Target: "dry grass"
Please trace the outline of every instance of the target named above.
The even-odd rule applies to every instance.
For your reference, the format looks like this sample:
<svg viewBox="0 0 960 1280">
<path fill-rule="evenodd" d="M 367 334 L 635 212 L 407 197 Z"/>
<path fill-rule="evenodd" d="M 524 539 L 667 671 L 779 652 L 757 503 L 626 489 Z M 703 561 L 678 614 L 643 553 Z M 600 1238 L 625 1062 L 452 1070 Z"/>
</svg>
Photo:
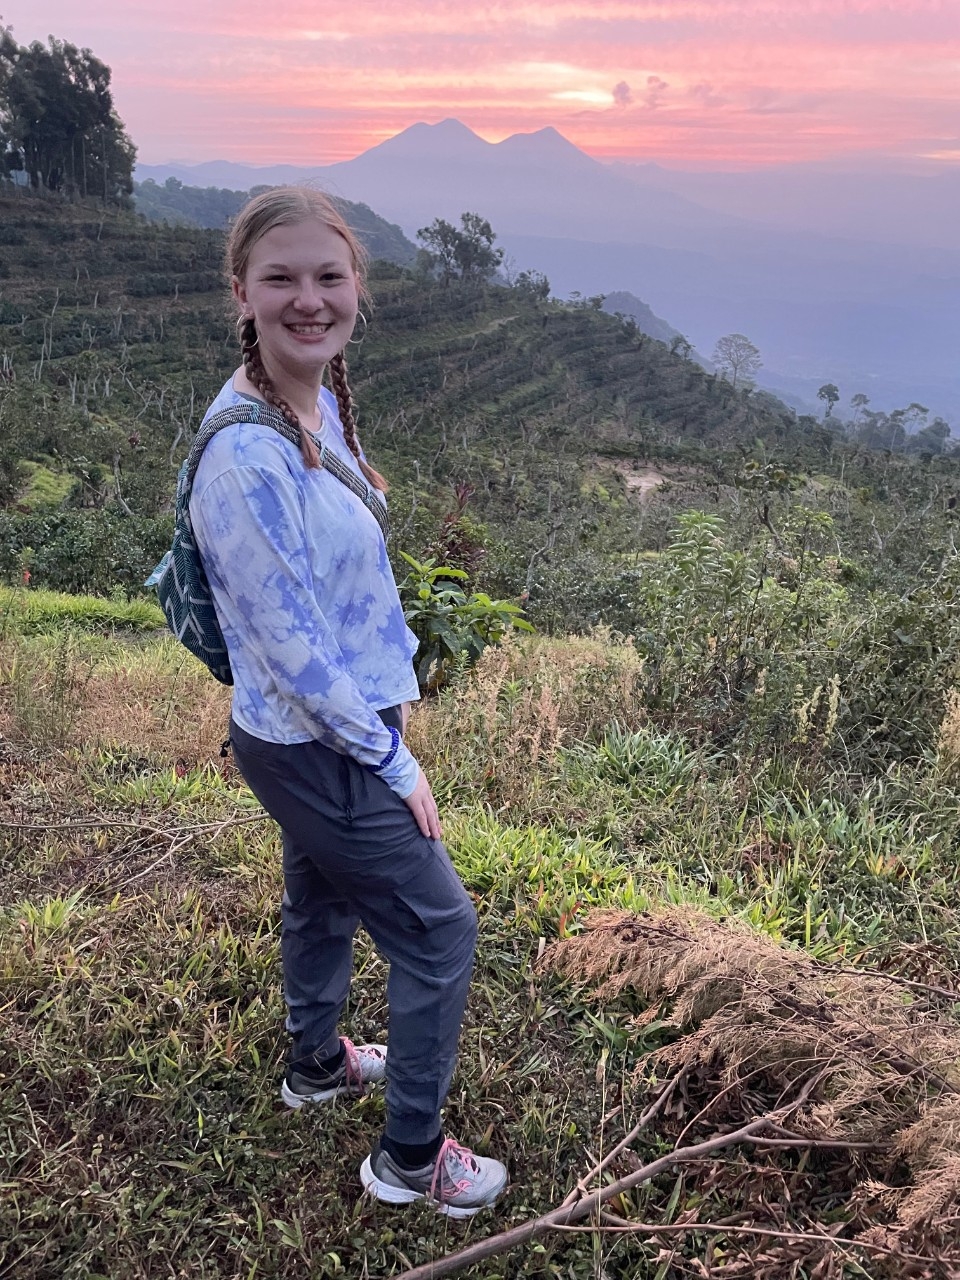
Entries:
<svg viewBox="0 0 960 1280">
<path fill-rule="evenodd" d="M 205 669 L 174 641 L 167 641 L 152 650 L 127 650 L 94 671 L 88 685 L 77 727 L 79 736 L 84 743 L 141 752 L 146 747 L 172 761 L 179 760 L 191 768 L 216 759 L 228 730 L 231 690 L 213 681 Z"/>
<path fill-rule="evenodd" d="M 643 662 L 630 639 L 599 630 L 588 636 L 557 638 L 515 635 L 484 652 L 477 664 L 436 701 L 425 703 L 412 718 L 409 737 L 412 751 L 429 767 L 448 777 L 457 777 L 465 788 L 485 794 L 492 804 L 534 811 L 562 746 L 585 739 L 598 740 L 612 720 L 633 727 L 645 719 L 642 703 Z"/>
<path fill-rule="evenodd" d="M 945 776 L 955 778 L 960 770 L 960 690 L 955 689 L 948 692 L 946 699 L 944 715 L 940 727 L 937 745 L 937 758 L 940 769 Z"/>
<path fill-rule="evenodd" d="M 688 909 L 674 908 L 650 915 L 601 910 L 588 917 L 584 934 L 554 943 L 543 960 L 547 968 L 590 985 L 605 1008 L 628 992 L 646 1007 L 632 1019 L 637 1035 L 652 1021 L 663 1019 L 677 1038 L 659 1049 L 642 1065 L 704 1082 L 711 1122 L 742 1123 L 756 1112 L 779 1104 L 813 1084 L 792 1126 L 797 1133 L 819 1142 L 869 1144 L 884 1154 L 862 1160 L 849 1191 L 849 1219 L 855 1219 L 854 1202 L 871 1239 L 960 1252 L 960 1026 L 939 1001 L 884 977 L 819 964 L 802 952 L 785 949 L 734 921 L 720 922 Z M 866 1200 L 874 1203 L 873 1215 L 863 1208 Z"/>
<path fill-rule="evenodd" d="M 213 681 L 204 668 L 170 637 L 146 645 L 135 641 L 105 641 L 63 637 L 7 640 L 0 647 L 0 668 L 5 676 L 0 697 L 0 735 L 16 742 L 38 746 L 99 748 L 184 764 L 188 769 L 216 760 L 229 723 L 230 690 Z"/>
</svg>

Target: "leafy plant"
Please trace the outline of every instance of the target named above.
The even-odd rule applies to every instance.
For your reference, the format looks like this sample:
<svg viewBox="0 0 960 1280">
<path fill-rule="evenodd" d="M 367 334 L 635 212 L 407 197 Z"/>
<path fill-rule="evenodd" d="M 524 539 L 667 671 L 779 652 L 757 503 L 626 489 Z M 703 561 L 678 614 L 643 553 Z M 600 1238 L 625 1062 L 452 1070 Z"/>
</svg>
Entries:
<svg viewBox="0 0 960 1280">
<path fill-rule="evenodd" d="M 467 593 L 456 584 L 468 578 L 465 571 L 435 564 L 432 558 L 421 562 L 406 553 L 400 553 L 411 569 L 399 586 L 406 622 L 421 643 L 417 658 L 417 677 L 422 690 L 436 690 L 446 684 L 455 670 L 471 666 L 488 645 L 499 643 L 511 629 L 529 632 L 534 629 L 523 617 L 521 607 L 504 600 L 495 600 L 483 592 Z"/>
</svg>

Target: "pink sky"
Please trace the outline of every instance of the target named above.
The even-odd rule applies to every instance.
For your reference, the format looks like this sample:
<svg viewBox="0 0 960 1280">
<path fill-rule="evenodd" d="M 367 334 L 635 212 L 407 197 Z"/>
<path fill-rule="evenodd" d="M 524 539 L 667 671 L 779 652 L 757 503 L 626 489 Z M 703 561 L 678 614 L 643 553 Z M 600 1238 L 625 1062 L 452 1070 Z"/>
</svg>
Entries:
<svg viewBox="0 0 960 1280">
<path fill-rule="evenodd" d="M 491 0 L 355 0 L 335 6 L 295 0 L 1 0 L 3 19 L 21 45 L 51 34 L 90 48 L 112 67 L 115 103 L 145 163 L 223 158 L 254 163 L 322 164 L 352 157 L 413 123 L 455 116 L 490 141 L 551 125 L 598 158 L 648 159 L 683 168 L 744 168 L 780 162 L 856 159 L 960 164 L 960 3 L 956 0 L 659 0 Z"/>
</svg>

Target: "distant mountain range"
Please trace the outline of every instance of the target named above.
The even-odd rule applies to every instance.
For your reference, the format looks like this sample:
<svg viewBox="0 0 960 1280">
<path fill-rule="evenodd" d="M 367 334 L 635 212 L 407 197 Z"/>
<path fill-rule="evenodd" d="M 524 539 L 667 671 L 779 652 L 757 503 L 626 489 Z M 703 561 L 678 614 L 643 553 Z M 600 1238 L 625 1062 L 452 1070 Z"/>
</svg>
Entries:
<svg viewBox="0 0 960 1280">
<path fill-rule="evenodd" d="M 453 219 L 467 209 L 488 217 L 515 266 L 545 272 L 556 295 L 629 292 L 672 321 L 700 351 L 710 352 L 719 335 L 742 331 L 762 350 L 765 382 L 786 387 L 814 402 L 818 385 L 837 382 L 844 400 L 864 391 L 878 408 L 893 408 L 916 399 L 960 426 L 960 254 L 948 235 L 950 197 L 960 190 L 954 175 L 944 181 L 872 176 L 859 187 L 847 174 L 834 175 L 834 213 L 812 216 L 830 196 L 830 173 L 811 170 L 807 189 L 799 172 L 783 171 L 781 185 L 775 175 L 679 174 L 653 166 L 609 165 L 592 159 L 551 128 L 489 144 L 455 119 L 433 125 L 417 124 L 350 161 L 316 168 L 242 166 L 220 161 L 197 165 L 138 166 L 137 179 L 174 177 L 193 185 L 244 188 L 266 183 L 314 181 L 340 197 L 365 203 L 411 235 L 438 216 Z M 867 217 L 878 201 L 886 211 L 881 217 Z"/>
<path fill-rule="evenodd" d="M 607 314 L 628 316 L 633 319 L 641 332 L 669 345 L 673 341 L 685 338 L 683 334 L 667 322 L 656 315 L 646 303 L 628 291 L 614 291 L 604 296 L 602 308 Z"/>
</svg>

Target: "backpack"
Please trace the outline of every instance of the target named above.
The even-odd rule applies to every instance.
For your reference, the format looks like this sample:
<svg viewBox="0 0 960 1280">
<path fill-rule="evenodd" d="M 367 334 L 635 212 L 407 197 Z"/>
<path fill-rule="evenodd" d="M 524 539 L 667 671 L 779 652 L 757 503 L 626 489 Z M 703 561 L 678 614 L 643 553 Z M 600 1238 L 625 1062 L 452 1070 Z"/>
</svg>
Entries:
<svg viewBox="0 0 960 1280">
<path fill-rule="evenodd" d="M 241 423 L 252 423 L 270 426 L 299 448 L 301 431 L 291 425 L 277 409 L 257 401 L 247 401 L 214 414 L 201 427 L 179 472 L 176 492 L 174 533 L 171 547 L 144 584 L 156 587 L 159 602 L 171 631 L 191 653 L 205 664 L 219 682 L 232 686 L 233 680 L 225 640 L 216 614 L 208 582 L 190 522 L 189 505 L 194 479 L 205 447 L 216 433 L 226 427 Z M 386 505 L 378 493 L 368 486 L 326 445 L 316 440 L 320 453 L 320 463 L 362 500 L 377 520 L 385 539 L 389 532 Z"/>
</svg>

